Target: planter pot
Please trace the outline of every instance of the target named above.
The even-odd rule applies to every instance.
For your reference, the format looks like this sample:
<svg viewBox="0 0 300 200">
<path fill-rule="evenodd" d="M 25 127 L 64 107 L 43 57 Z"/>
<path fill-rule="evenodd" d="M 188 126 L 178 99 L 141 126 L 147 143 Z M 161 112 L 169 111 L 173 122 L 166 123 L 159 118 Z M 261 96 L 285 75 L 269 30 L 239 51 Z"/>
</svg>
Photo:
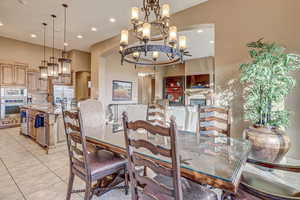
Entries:
<svg viewBox="0 0 300 200">
<path fill-rule="evenodd" d="M 283 131 L 277 128 L 271 128 L 259 126 L 254 126 L 244 130 L 244 135 L 246 139 L 250 140 L 252 144 L 251 155 L 252 158 L 257 160 L 269 162 L 276 163 L 280 162 L 285 155 L 289 150 L 291 146 L 291 144 L 289 136 Z"/>
</svg>

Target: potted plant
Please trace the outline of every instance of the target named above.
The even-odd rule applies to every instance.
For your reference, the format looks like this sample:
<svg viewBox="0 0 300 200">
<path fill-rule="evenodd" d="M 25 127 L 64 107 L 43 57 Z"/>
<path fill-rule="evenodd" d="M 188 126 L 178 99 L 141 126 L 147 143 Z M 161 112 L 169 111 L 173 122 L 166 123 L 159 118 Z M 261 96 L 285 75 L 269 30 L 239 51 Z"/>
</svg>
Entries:
<svg viewBox="0 0 300 200">
<path fill-rule="evenodd" d="M 290 139 L 284 130 L 288 126 L 290 113 L 284 106 L 284 101 L 290 91 L 295 85 L 296 81 L 289 73 L 300 68 L 300 56 L 296 54 L 285 53 L 285 48 L 275 43 L 266 43 L 261 39 L 246 45 L 250 48 L 249 53 L 252 60 L 251 62 L 240 66 L 241 74 L 240 82 L 244 85 L 245 105 L 244 103 L 245 115 L 245 119 L 251 121 L 253 126 L 244 130 L 244 136 L 252 142 L 252 149 L 251 153 L 253 158 L 260 160 L 271 162 L 280 162 L 281 160 L 291 147 Z"/>
</svg>

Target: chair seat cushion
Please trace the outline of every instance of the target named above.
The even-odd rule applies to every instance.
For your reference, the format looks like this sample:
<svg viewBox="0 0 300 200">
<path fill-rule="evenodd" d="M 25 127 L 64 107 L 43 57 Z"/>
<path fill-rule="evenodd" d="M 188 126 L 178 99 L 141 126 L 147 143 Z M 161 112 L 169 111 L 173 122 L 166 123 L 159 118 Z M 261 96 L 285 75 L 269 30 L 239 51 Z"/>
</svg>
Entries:
<svg viewBox="0 0 300 200">
<path fill-rule="evenodd" d="M 183 193 L 183 199 L 186 200 L 218 200 L 217 194 L 209 189 L 203 186 L 188 180 L 184 178 L 181 178 L 182 189 Z M 173 188 L 173 179 L 170 177 L 165 176 L 161 175 L 159 175 L 154 178 L 157 182 L 169 187 L 169 188 Z M 169 200 L 173 200 L 174 198 L 161 194 L 160 193 L 159 199 Z M 148 192 L 147 189 L 147 185 L 144 192 Z"/>
<path fill-rule="evenodd" d="M 127 162 L 125 159 L 108 151 L 104 150 L 98 150 L 100 151 L 93 152 L 89 152 L 87 156 L 87 159 L 90 166 L 92 179 L 95 180 L 117 172 L 118 170 L 125 169 Z M 79 165 L 74 165 L 75 168 L 84 174 L 85 174 L 85 172 L 84 168 L 77 166 Z"/>
</svg>

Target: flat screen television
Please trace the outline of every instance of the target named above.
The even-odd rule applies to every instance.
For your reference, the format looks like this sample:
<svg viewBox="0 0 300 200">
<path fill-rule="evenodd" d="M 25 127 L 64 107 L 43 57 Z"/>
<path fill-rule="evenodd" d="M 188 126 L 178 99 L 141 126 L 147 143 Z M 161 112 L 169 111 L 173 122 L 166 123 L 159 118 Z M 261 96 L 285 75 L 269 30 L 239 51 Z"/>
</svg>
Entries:
<svg viewBox="0 0 300 200">
<path fill-rule="evenodd" d="M 201 74 L 197 75 L 189 75 L 187 76 L 186 85 L 187 83 L 186 88 L 189 89 L 193 89 L 206 88 L 210 88 L 210 75 L 208 74 Z"/>
</svg>

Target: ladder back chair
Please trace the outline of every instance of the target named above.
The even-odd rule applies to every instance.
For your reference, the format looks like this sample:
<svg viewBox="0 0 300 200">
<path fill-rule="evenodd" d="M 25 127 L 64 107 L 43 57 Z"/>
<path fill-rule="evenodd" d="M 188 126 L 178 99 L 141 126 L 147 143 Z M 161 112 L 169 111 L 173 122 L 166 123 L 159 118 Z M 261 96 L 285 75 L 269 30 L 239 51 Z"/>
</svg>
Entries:
<svg viewBox="0 0 300 200">
<path fill-rule="evenodd" d="M 191 186 L 194 185 L 185 179 L 181 178 L 180 168 L 180 159 L 178 151 L 177 138 L 177 130 L 174 117 L 171 117 L 170 127 L 169 128 L 153 125 L 149 122 L 140 120 L 133 122 L 128 122 L 128 117 L 126 113 L 123 113 L 123 120 L 125 140 L 128 157 L 128 167 L 131 183 L 131 188 L 132 200 L 199 200 L 197 199 L 217 200 L 216 194 L 197 184 L 196 188 Z M 135 139 L 133 134 L 138 134 L 136 131 L 142 129 L 143 129 L 154 135 L 168 137 L 170 140 L 169 148 L 154 144 L 150 141 L 145 139 Z M 137 149 L 143 149 L 148 150 L 151 154 L 166 157 L 170 162 L 170 168 L 166 167 L 159 161 L 146 158 L 137 152 Z M 154 178 L 138 172 L 138 167 L 146 167 L 152 170 L 157 175 Z"/>
<path fill-rule="evenodd" d="M 98 182 L 113 174 L 118 173 L 126 170 L 126 160 L 109 152 L 102 150 L 97 151 L 93 152 L 88 152 L 87 145 L 86 136 L 82 126 L 82 119 L 80 111 L 73 112 L 65 110 L 65 106 L 63 104 L 62 111 L 66 135 L 70 162 L 70 173 L 68 185 L 67 195 L 66 199 L 69 200 L 71 199 L 71 194 L 76 193 L 85 192 L 84 200 L 90 200 L 94 194 L 101 194 L 115 188 L 113 187 L 100 187 L 96 183 L 93 187 L 92 185 L 94 182 Z M 73 184 L 75 176 L 79 177 L 81 179 L 85 182 L 86 186 L 84 190 L 73 190 Z M 128 186 L 128 182 L 126 180 L 124 188 L 127 190 Z"/>
<path fill-rule="evenodd" d="M 167 126 L 166 113 L 166 109 L 168 105 L 168 100 L 162 100 L 157 102 L 153 104 L 148 104 L 147 111 L 147 116 L 146 120 L 152 124 L 156 124 L 162 126 Z"/>
<path fill-rule="evenodd" d="M 197 132 L 201 134 L 199 135 L 212 136 L 217 136 L 222 135 L 222 134 L 227 136 L 230 137 L 231 127 L 231 110 L 229 107 L 209 106 L 200 106 L 199 104 L 198 111 L 198 117 Z"/>
</svg>

